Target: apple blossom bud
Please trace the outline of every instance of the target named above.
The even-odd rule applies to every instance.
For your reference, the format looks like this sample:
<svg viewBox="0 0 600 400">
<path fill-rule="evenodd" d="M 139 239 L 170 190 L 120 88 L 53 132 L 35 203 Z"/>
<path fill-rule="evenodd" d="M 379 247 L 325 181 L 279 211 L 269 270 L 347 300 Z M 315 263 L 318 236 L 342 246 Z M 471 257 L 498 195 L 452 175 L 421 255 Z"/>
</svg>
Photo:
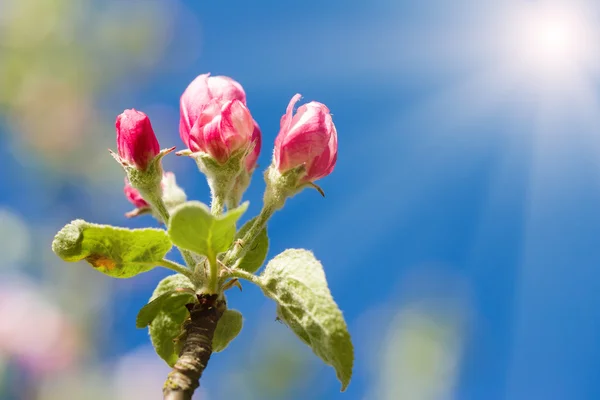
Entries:
<svg viewBox="0 0 600 400">
<path fill-rule="evenodd" d="M 257 160 L 260 154 L 261 140 L 261 132 L 258 125 L 254 120 L 254 130 L 251 139 L 251 148 L 244 161 L 244 167 L 236 178 L 233 186 L 226 199 L 226 204 L 228 209 L 233 209 L 239 205 L 243 195 L 250 183 L 252 175 L 257 166 Z"/>
<path fill-rule="evenodd" d="M 151 207 L 143 198 L 138 190 L 132 187 L 129 182 L 127 178 L 125 178 L 124 193 L 128 201 L 134 205 L 138 209 L 143 209 Z"/>
<path fill-rule="evenodd" d="M 128 109 L 118 116 L 116 120 L 116 129 L 118 154 L 122 161 L 140 170 L 145 170 L 153 159 L 160 153 L 160 147 L 148 117 L 145 113 L 132 109 Z"/>
<path fill-rule="evenodd" d="M 190 148 L 189 140 L 190 132 L 196 123 L 203 111 L 204 107 L 214 100 L 222 101 L 237 100 L 246 105 L 246 96 L 242 87 L 237 81 L 225 76 L 209 76 L 210 74 L 201 74 L 191 82 L 182 95 L 180 101 L 181 110 L 180 117 L 180 135 L 184 143 Z"/>
<path fill-rule="evenodd" d="M 337 133 L 328 108 L 323 104 L 314 101 L 300 106 L 294 116 L 293 108 L 300 98 L 301 94 L 296 94 L 291 100 L 287 108 L 286 114 L 281 117 L 280 130 L 275 142 L 274 157 L 274 164 L 278 171 L 282 173 L 301 166 L 305 166 L 305 172 L 299 182 L 312 182 L 324 177 L 333 171 L 337 158 Z"/>
<path fill-rule="evenodd" d="M 224 164 L 231 156 L 235 152 L 250 146 L 255 127 L 251 114 L 244 104 L 238 100 L 231 100 L 225 101 L 213 100 L 205 106 L 190 132 L 188 146 L 192 152 L 205 152 L 220 164 Z"/>
<path fill-rule="evenodd" d="M 250 141 L 252 146 L 252 149 L 247 156 L 245 160 L 245 167 L 247 172 L 250 173 L 256 168 L 256 164 L 260 153 L 262 140 L 261 137 L 261 132 L 258 124 L 254 120 L 254 129 Z"/>
</svg>

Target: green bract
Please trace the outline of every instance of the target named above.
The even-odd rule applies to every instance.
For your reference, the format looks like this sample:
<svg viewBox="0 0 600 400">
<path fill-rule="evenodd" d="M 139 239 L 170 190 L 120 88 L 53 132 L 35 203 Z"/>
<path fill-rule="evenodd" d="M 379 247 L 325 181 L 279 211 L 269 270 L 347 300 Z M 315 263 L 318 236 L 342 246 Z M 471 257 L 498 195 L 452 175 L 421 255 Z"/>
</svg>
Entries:
<svg viewBox="0 0 600 400">
<path fill-rule="evenodd" d="M 118 278 L 128 278 L 147 271 L 155 267 L 171 249 L 172 244 L 166 232 L 162 230 L 149 228 L 133 230 L 89 223 L 82 220 L 75 220 L 66 226 L 57 233 L 52 244 L 53 251 L 64 260 L 71 262 L 85 260 L 99 271 L 107 275 Z"/>
<path fill-rule="evenodd" d="M 179 357 L 179 350 L 182 343 L 178 339 L 183 332 L 183 322 L 188 318 L 189 314 L 185 304 L 193 302 L 192 296 L 175 295 L 173 299 L 171 296 L 177 289 L 193 289 L 193 285 L 188 278 L 180 274 L 175 274 L 165 278 L 160 282 L 151 296 L 149 304 L 140 310 L 136 324 L 138 327 L 147 325 L 146 321 L 150 319 L 149 333 L 156 352 L 168 365 L 173 366 Z M 150 306 L 150 310 L 146 307 Z"/>
<path fill-rule="evenodd" d="M 234 338 L 238 335 L 242 328 L 243 324 L 243 319 L 242 315 L 239 311 L 227 309 L 223 314 L 219 320 L 215 331 L 212 343 L 212 348 L 213 352 L 220 352 L 224 350 Z"/>
<path fill-rule="evenodd" d="M 197 201 L 190 201 L 179 206 L 174 209 L 168 225 L 168 232 L 174 244 L 180 247 L 206 256 L 211 260 L 215 260 L 217 255 L 227 250 L 234 240 L 236 231 L 236 222 L 246 210 L 248 206 L 247 202 L 232 210 L 220 216 L 213 216 L 206 205 Z"/>
<path fill-rule="evenodd" d="M 268 252 L 269 242 L 266 226 L 257 236 L 253 243 L 243 243 L 244 246 L 250 246 L 250 247 L 239 263 L 237 267 L 238 268 L 254 274 L 257 270 L 261 267 L 265 260 Z M 236 239 L 242 238 L 250 228 L 257 218 L 254 218 L 242 226 L 236 235 Z"/>
<path fill-rule="evenodd" d="M 288 249 L 271 260 L 259 278 L 259 283 L 265 295 L 276 301 L 279 318 L 326 363 L 334 367 L 338 378 L 342 384 L 342 392 L 347 386 L 352 376 L 353 362 L 353 346 L 342 314 L 332 297 L 328 288 L 324 272 L 320 263 L 310 251 L 299 249 Z"/>
</svg>

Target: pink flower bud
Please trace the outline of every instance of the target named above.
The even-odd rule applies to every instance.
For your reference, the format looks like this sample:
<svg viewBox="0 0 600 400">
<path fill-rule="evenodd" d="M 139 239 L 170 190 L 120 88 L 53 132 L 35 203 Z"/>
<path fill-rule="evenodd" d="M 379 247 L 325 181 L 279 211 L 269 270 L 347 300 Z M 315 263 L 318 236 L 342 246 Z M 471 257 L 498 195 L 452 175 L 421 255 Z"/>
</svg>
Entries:
<svg viewBox="0 0 600 400">
<path fill-rule="evenodd" d="M 202 74 L 192 81 L 186 89 L 180 99 L 180 135 L 184 143 L 190 148 L 189 141 L 190 132 L 203 111 L 204 107 L 214 100 L 224 101 L 233 100 L 237 100 L 246 105 L 246 95 L 241 85 L 231 78 L 224 76 L 218 76 L 210 77 L 209 74 Z"/>
<path fill-rule="evenodd" d="M 132 203 L 136 208 L 141 209 L 151 207 L 143 198 L 137 189 L 133 188 L 130 184 L 127 178 L 125 180 L 124 193 L 128 201 Z"/>
<path fill-rule="evenodd" d="M 145 170 L 149 164 L 160 151 L 160 147 L 148 117 L 142 112 L 131 109 L 125 111 L 117 117 L 116 122 L 117 145 L 118 153 L 123 161 L 141 170 Z"/>
<path fill-rule="evenodd" d="M 324 104 L 313 101 L 298 108 L 297 112 L 293 116 L 293 108 L 300 98 L 301 94 L 296 94 L 291 100 L 287 108 L 286 114 L 282 116 L 280 124 L 280 131 L 275 141 L 274 157 L 275 167 L 282 173 L 298 167 L 304 165 L 306 169 L 306 173 L 302 180 L 304 182 L 311 182 L 324 177 L 333 171 L 337 158 L 337 133 L 328 108 Z"/>
<path fill-rule="evenodd" d="M 251 151 L 246 158 L 245 163 L 245 167 L 248 173 L 251 173 L 256 167 L 256 163 L 260 153 L 262 140 L 261 137 L 261 132 L 258 124 L 254 120 L 254 130 L 251 137 L 251 142 L 253 147 Z"/>
<path fill-rule="evenodd" d="M 254 122 L 249 111 L 240 100 L 231 100 L 225 101 L 213 100 L 203 108 L 190 133 L 188 146 L 192 152 L 201 151 L 208 154 L 218 162 L 224 164 L 235 151 L 246 148 L 250 145 L 255 128 Z"/>
</svg>

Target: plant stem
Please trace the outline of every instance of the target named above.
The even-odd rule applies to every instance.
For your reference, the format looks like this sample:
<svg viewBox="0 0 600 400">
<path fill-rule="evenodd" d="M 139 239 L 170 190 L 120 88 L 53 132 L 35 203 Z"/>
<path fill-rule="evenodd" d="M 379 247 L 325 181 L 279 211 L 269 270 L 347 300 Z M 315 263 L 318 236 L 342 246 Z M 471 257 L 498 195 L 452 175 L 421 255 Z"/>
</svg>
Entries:
<svg viewBox="0 0 600 400">
<path fill-rule="evenodd" d="M 216 216 L 221 215 L 224 207 L 225 201 L 225 196 L 218 194 L 219 193 L 214 193 L 212 197 L 211 206 L 211 213 Z"/>
<path fill-rule="evenodd" d="M 242 258 L 245 254 L 252 246 L 252 244 L 256 238 L 264 228 L 269 219 L 276 210 L 274 207 L 269 204 L 265 204 L 259 215 L 256 218 L 253 224 L 243 237 L 241 239 L 243 246 L 237 245 L 226 254 L 223 262 L 227 267 L 231 267 L 238 259 Z"/>
<path fill-rule="evenodd" d="M 168 226 L 170 215 L 162 198 L 159 194 L 154 194 L 148 193 L 148 201 L 161 218 L 165 226 Z M 178 248 L 186 264 L 190 269 L 194 270 L 196 265 L 196 261 L 193 255 L 190 251 Z"/>
<path fill-rule="evenodd" d="M 262 287 L 259 277 L 243 270 L 237 269 L 233 269 L 231 270 L 219 280 L 222 282 L 230 278 L 239 278 L 247 280 L 256 284 L 257 286 Z"/>
<path fill-rule="evenodd" d="M 209 272 L 208 293 L 217 293 L 218 285 L 218 275 L 219 271 L 218 264 L 216 256 L 207 258 L 209 263 Z"/>
<path fill-rule="evenodd" d="M 197 264 L 192 252 L 179 248 L 178 248 L 187 266 L 192 270 L 194 270 L 196 265 Z"/>
<path fill-rule="evenodd" d="M 165 225 L 166 226 L 167 226 L 170 216 L 164 202 L 160 196 L 153 196 L 154 198 L 148 200 L 152 205 L 162 220 Z"/>
<path fill-rule="evenodd" d="M 216 295 L 200 294 L 198 298 L 199 302 L 190 309 L 190 318 L 184 325 L 186 338 L 179 358 L 169 375 L 163 387 L 164 400 L 191 400 L 195 389 L 199 387 L 202 374 L 207 365 L 212 353 L 212 341 L 217 324 L 226 308 L 225 302 Z"/>
<path fill-rule="evenodd" d="M 159 265 L 165 268 L 170 269 L 176 272 L 184 275 L 191 279 L 193 274 L 189 269 L 182 265 L 172 261 L 165 259 L 164 259 L 159 262 Z"/>
</svg>

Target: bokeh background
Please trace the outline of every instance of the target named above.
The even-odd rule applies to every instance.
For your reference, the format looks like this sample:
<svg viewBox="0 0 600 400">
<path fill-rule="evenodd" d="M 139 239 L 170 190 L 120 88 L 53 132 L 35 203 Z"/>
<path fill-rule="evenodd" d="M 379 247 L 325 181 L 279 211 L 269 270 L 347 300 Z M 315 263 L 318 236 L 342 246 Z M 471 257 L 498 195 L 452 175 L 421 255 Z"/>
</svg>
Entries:
<svg viewBox="0 0 600 400">
<path fill-rule="evenodd" d="M 263 130 L 262 168 L 270 163 L 271 147 L 289 99 L 296 93 L 330 106 L 339 134 L 339 158 L 335 173 L 320 182 L 327 198 L 308 190 L 292 199 L 270 222 L 270 257 L 291 246 L 311 249 L 324 264 L 333 295 L 344 312 L 356 347 L 355 377 L 346 393 L 341 393 L 334 373 L 275 319 L 275 306 L 249 284 L 229 294 L 229 304 L 245 314 L 245 329 L 226 351 L 213 357 L 196 399 L 516 400 L 600 399 L 600 8 L 596 0 L 420 0 L 228 1 L 136 0 L 0 0 L 0 400 L 159 399 L 168 367 L 154 354 L 146 330 L 136 330 L 134 318 L 166 271 L 157 269 L 130 280 L 112 280 L 82 264 L 64 264 L 49 250 L 54 233 L 74 218 L 129 227 L 157 226 L 148 215 L 128 221 L 123 214 L 132 208 L 122 195 L 123 173 L 105 149 L 115 147 L 114 119 L 125 108 L 144 110 L 151 118 L 162 147 L 183 146 L 178 136 L 178 98 L 188 83 L 199 73 L 231 75 L 245 86 L 251 111 Z M 191 160 L 173 157 L 164 162 L 192 198 L 209 202 L 207 185 Z M 258 172 L 245 198 L 252 202 L 248 217 L 258 212 L 264 184 Z"/>
</svg>

